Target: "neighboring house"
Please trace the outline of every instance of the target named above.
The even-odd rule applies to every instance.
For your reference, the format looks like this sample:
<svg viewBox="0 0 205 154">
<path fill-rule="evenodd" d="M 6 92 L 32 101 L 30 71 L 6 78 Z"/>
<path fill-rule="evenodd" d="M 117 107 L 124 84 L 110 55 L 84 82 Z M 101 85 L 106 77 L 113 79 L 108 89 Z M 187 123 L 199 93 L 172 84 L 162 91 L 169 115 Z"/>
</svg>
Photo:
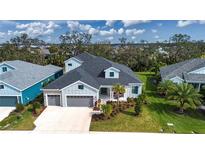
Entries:
<svg viewBox="0 0 205 154">
<path fill-rule="evenodd" d="M 174 64 L 164 67 L 163 66 L 160 70 L 161 77 L 163 81 L 166 80 L 170 80 L 174 82 L 180 84 L 178 83 L 186 82 L 191 84 L 200 91 L 201 87 L 205 85 L 205 59 L 196 58 L 196 59 L 187 60 L 185 61 Z"/>
<path fill-rule="evenodd" d="M 111 100 L 116 100 L 116 96 L 112 89 L 113 85 L 118 83 L 125 86 L 126 91 L 120 98 L 121 100 L 125 100 L 129 97 L 134 98 L 141 94 L 142 90 L 142 82 L 137 78 L 135 74 L 131 69 L 126 66 L 121 64 L 115 63 L 104 58 L 95 56 L 86 52 L 71 58 L 65 61 L 65 69 L 66 73 L 61 77 L 47 86 L 43 89 L 44 95 L 44 101 L 46 106 L 53 105 L 61 106 L 65 107 L 74 106 L 88 106 L 92 107 L 99 98 L 104 102 Z"/>
<path fill-rule="evenodd" d="M 42 93 L 42 87 L 49 82 L 56 79 L 62 75 L 63 75 L 63 71 L 62 68 L 56 66 L 50 65 L 42 66 L 23 61 L 17 60 L 13 60 L 15 61 L 5 61 L 1 63 L 0 64 L 0 106 L 13 106 L 17 103 L 27 104 L 28 103 L 34 99 L 40 94 Z"/>
</svg>

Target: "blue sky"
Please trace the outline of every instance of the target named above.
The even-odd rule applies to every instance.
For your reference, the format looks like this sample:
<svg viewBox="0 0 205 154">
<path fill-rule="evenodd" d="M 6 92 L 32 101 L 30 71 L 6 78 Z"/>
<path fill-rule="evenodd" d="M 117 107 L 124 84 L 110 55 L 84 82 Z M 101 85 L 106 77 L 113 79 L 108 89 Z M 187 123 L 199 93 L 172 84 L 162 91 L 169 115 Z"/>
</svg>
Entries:
<svg viewBox="0 0 205 154">
<path fill-rule="evenodd" d="M 50 43 L 58 43 L 60 35 L 65 33 L 65 32 L 74 30 L 87 33 L 92 34 L 92 42 L 105 41 L 109 41 L 113 43 L 118 43 L 120 37 L 126 37 L 129 41 L 137 43 L 141 40 L 147 40 L 150 42 L 154 42 L 159 41 L 168 40 L 170 36 L 177 33 L 181 33 L 190 35 L 193 40 L 205 40 L 205 21 L 200 20 L 182 20 L 178 21 L 174 20 L 121 20 L 108 20 L 110 21 L 102 20 L 82 20 L 78 21 L 74 20 L 63 21 L 59 20 L 51 21 L 43 21 L 45 20 L 37 21 L 30 20 L 25 21 L 0 21 L 0 43 L 7 41 L 11 38 L 22 33 L 26 33 L 34 38 L 36 37 Z"/>
</svg>

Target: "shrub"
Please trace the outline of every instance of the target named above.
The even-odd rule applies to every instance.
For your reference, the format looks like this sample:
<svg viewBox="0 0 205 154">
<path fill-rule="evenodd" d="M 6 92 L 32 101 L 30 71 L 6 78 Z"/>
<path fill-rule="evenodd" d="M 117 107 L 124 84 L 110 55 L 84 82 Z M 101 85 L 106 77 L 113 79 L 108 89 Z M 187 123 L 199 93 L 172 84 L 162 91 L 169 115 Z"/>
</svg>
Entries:
<svg viewBox="0 0 205 154">
<path fill-rule="evenodd" d="M 140 102 L 136 102 L 134 109 L 136 117 L 137 116 L 140 114 L 141 110 L 141 103 Z"/>
<path fill-rule="evenodd" d="M 128 96 L 127 101 L 128 103 L 132 103 L 133 99 L 129 97 Z"/>
<path fill-rule="evenodd" d="M 22 112 L 24 109 L 24 105 L 20 103 L 16 103 L 16 112 Z"/>
<path fill-rule="evenodd" d="M 32 106 L 32 111 L 33 109 L 34 114 L 37 114 L 37 108 L 38 110 L 41 106 L 42 105 L 38 102 L 34 102 Z"/>
<path fill-rule="evenodd" d="M 102 105 L 101 108 L 104 115 L 109 116 L 110 116 L 111 112 L 112 114 L 113 109 L 111 104 L 105 104 L 107 105 Z"/>
</svg>

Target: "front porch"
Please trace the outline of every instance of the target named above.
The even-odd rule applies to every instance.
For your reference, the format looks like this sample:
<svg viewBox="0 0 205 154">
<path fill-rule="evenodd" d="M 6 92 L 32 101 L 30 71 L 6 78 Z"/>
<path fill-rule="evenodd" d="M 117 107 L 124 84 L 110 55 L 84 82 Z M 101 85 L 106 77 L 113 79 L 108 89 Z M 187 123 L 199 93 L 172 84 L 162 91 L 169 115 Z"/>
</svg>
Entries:
<svg viewBox="0 0 205 154">
<path fill-rule="evenodd" d="M 198 92 L 200 92 L 200 91 L 205 89 L 205 83 L 193 83 L 189 82 L 188 84 L 194 85 L 193 86 Z"/>
<path fill-rule="evenodd" d="M 117 97 L 112 89 L 112 86 L 104 86 L 100 88 L 99 93 L 99 100 L 100 98 L 103 102 L 112 101 L 117 101 Z M 124 98 L 124 94 L 122 94 L 119 99 L 120 100 L 127 100 Z"/>
</svg>

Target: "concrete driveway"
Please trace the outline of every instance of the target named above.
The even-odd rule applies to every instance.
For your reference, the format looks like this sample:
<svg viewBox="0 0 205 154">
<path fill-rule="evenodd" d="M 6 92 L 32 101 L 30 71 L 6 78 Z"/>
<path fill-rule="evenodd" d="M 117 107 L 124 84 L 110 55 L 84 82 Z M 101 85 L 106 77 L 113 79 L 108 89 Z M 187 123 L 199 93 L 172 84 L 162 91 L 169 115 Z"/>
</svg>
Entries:
<svg viewBox="0 0 205 154">
<path fill-rule="evenodd" d="M 9 115 L 11 111 L 12 111 L 16 108 L 14 107 L 0 107 L 0 121 L 1 121 Z"/>
<path fill-rule="evenodd" d="M 89 130 L 91 119 L 92 113 L 92 109 L 87 107 L 66 107 L 48 106 L 43 112 L 37 119 L 34 123 L 36 126 L 37 127 L 33 130 L 36 131 L 55 132 L 89 132 Z"/>
</svg>

